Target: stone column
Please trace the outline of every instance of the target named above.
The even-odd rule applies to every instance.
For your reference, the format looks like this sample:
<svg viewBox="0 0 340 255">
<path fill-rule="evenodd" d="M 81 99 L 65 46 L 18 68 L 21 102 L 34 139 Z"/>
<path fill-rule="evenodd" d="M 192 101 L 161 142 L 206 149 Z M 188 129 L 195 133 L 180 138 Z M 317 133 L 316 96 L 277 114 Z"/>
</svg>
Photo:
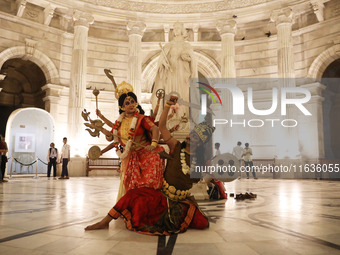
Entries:
<svg viewBox="0 0 340 255">
<path fill-rule="evenodd" d="M 236 25 L 237 27 L 236 21 L 232 20 L 228 20 L 226 21 L 219 21 L 217 24 L 217 29 L 219 32 L 221 37 L 222 49 L 222 61 L 221 74 L 222 78 L 236 78 L 235 59 L 235 47 L 234 38 L 237 30 Z"/>
<path fill-rule="evenodd" d="M 295 78 L 295 74 L 293 54 L 292 32 L 293 16 L 293 11 L 289 8 L 284 8 L 286 9 L 277 10 L 272 13 L 271 17 L 271 21 L 276 22 L 277 34 L 277 40 L 278 62 L 278 77 L 281 78 L 289 78 L 287 79 Z M 295 86 L 295 82 L 291 83 L 284 82 L 284 86 L 287 87 Z"/>
<path fill-rule="evenodd" d="M 169 38 L 170 26 L 169 24 L 165 24 L 163 25 L 164 33 L 164 38 L 165 42 L 169 42 Z"/>
<path fill-rule="evenodd" d="M 63 87 L 64 86 L 53 84 L 47 84 L 42 87 L 42 91 L 45 91 L 45 96 L 43 99 L 43 100 L 45 103 L 45 110 L 49 112 L 53 117 L 56 121 L 58 118 L 58 112 L 60 100 L 60 93 Z"/>
<path fill-rule="evenodd" d="M 74 37 L 72 54 L 71 69 L 71 74 L 69 96 L 68 131 L 68 135 L 73 144 L 77 144 L 79 151 L 72 150 L 77 155 L 83 154 L 80 152 L 81 146 L 81 140 L 82 140 L 80 131 L 84 129 L 83 124 L 83 120 L 81 117 L 81 113 L 84 108 L 85 102 L 86 81 L 87 55 L 88 37 L 88 33 L 89 25 L 93 23 L 94 19 L 90 14 L 81 12 L 76 10 L 73 16 L 74 24 Z"/>
<path fill-rule="evenodd" d="M 193 26 L 194 38 L 194 42 L 198 42 L 198 38 L 199 24 L 194 24 Z"/>
<path fill-rule="evenodd" d="M 298 118 L 299 124 L 299 139 L 301 148 L 301 153 L 303 158 L 312 159 L 323 158 L 325 157 L 324 134 L 324 127 L 323 106 L 323 102 L 325 99 L 323 93 L 326 87 L 320 83 L 317 82 L 309 84 L 301 85 L 300 87 L 308 89 L 311 92 L 312 96 L 311 100 L 305 105 L 307 109 L 311 112 L 312 116 L 307 116 L 300 114 Z"/>
<path fill-rule="evenodd" d="M 235 80 L 236 76 L 235 61 L 235 44 L 234 39 L 237 28 L 236 27 L 236 22 L 233 20 L 228 20 L 226 21 L 219 21 L 217 24 L 217 30 L 219 31 L 221 38 L 221 52 L 222 56 L 221 73 L 221 79 L 225 79 L 225 83 L 237 85 Z M 231 94 L 225 88 L 222 92 L 222 100 L 224 107 L 224 111 L 228 113 L 232 113 L 232 99 Z"/>
<path fill-rule="evenodd" d="M 222 20 L 217 23 L 217 30 L 219 31 L 221 38 L 221 53 L 222 57 L 221 70 L 221 78 L 224 80 L 223 83 L 236 86 L 236 80 L 235 57 L 235 44 L 234 39 L 237 29 L 237 25 L 235 20 Z M 221 89 L 221 98 L 223 105 L 222 109 L 218 113 L 216 118 L 226 119 L 228 120 L 233 119 L 233 120 L 237 119 L 237 115 L 236 117 L 232 115 L 232 94 L 226 89 Z M 229 127 L 223 129 L 222 134 L 217 133 L 215 137 L 218 139 L 224 137 L 230 142 L 221 144 L 221 150 L 227 152 L 231 152 L 233 144 L 231 143 L 233 135 L 233 128 Z"/>
<path fill-rule="evenodd" d="M 141 41 L 146 27 L 145 23 L 137 21 L 129 21 L 127 25 L 128 35 L 129 33 L 129 48 L 128 71 L 128 82 L 133 86 L 134 92 L 140 101 L 141 95 L 141 76 L 142 74 L 141 59 L 140 55 L 141 51 Z"/>
<path fill-rule="evenodd" d="M 292 9 L 288 7 L 283 9 L 273 11 L 271 15 L 271 21 L 275 22 L 277 30 L 277 43 L 278 71 L 279 85 L 281 88 L 296 87 L 295 78 L 294 58 L 292 36 L 292 26 L 294 21 Z M 282 128 L 279 133 L 281 134 L 281 140 L 279 145 L 281 152 L 279 153 L 281 157 L 285 157 L 294 158 L 299 155 L 298 140 L 298 135 L 297 128 L 292 127 L 290 128 Z M 285 116 L 281 116 L 281 119 L 297 119 L 296 109 L 289 104 L 287 108 L 287 113 Z"/>
</svg>

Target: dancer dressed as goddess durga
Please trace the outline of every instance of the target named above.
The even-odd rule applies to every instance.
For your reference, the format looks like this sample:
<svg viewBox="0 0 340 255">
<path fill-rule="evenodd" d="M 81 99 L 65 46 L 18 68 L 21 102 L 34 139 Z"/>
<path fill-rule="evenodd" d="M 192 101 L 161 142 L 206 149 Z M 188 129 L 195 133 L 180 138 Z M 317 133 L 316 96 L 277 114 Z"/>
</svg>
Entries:
<svg viewBox="0 0 340 255">
<path fill-rule="evenodd" d="M 145 116 L 143 110 L 139 104 L 136 96 L 133 92 L 132 86 L 125 82 L 123 82 L 116 87 L 116 98 L 118 99 L 120 116 L 114 123 L 111 122 L 97 110 L 97 115 L 108 125 L 112 128 L 111 132 L 102 128 L 101 130 L 106 136 L 107 140 L 113 141 L 110 145 L 101 151 L 102 154 L 111 149 L 116 147 L 116 154 L 120 157 L 122 162 L 121 167 L 121 181 L 117 201 L 129 190 L 143 187 L 155 189 L 160 189 L 163 183 L 164 161 L 158 154 L 165 149 L 158 145 L 159 135 L 159 129 L 152 121 L 149 116 Z"/>
<path fill-rule="evenodd" d="M 199 209 L 195 200 L 189 193 L 193 183 L 199 181 L 199 179 L 190 179 L 190 171 L 197 165 L 204 165 L 205 163 L 203 148 L 204 144 L 209 140 L 215 128 L 204 122 L 197 125 L 183 143 L 173 138 L 166 126 L 169 110 L 171 106 L 176 104 L 176 98 L 172 98 L 166 103 L 160 118 L 159 125 L 159 129 L 166 144 L 169 145 L 171 158 L 167 160 L 167 165 L 164 174 L 164 180 L 160 189 L 145 186 L 128 189 L 126 193 L 114 206 L 102 220 L 92 225 L 86 227 L 85 230 L 92 230 L 108 228 L 111 221 L 123 216 L 128 229 L 140 233 L 152 235 L 169 235 L 173 233 L 185 232 L 189 227 L 199 229 L 203 229 L 209 226 L 208 220 L 204 213 Z M 118 124 L 121 129 L 123 124 Z M 146 157 L 150 151 L 145 154 Z M 118 129 L 116 125 L 114 129 Z"/>
</svg>

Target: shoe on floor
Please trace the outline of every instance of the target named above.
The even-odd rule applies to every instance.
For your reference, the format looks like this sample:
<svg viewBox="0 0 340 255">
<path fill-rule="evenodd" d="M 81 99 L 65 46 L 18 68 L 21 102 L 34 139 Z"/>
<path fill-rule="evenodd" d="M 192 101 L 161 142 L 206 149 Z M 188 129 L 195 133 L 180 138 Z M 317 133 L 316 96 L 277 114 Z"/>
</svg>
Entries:
<svg viewBox="0 0 340 255">
<path fill-rule="evenodd" d="M 253 198 L 257 198 L 257 194 L 251 193 L 249 193 L 252 199 Z"/>
<path fill-rule="evenodd" d="M 59 177 L 59 179 L 64 179 L 64 177 Z"/>
<path fill-rule="evenodd" d="M 53 180 L 57 180 L 56 176 L 55 178 L 54 176 Z"/>
<path fill-rule="evenodd" d="M 66 175 L 65 179 L 69 179 L 68 175 L 67 177 Z"/>
<path fill-rule="evenodd" d="M 3 179 L 2 182 L 8 182 L 8 180 Z"/>
</svg>

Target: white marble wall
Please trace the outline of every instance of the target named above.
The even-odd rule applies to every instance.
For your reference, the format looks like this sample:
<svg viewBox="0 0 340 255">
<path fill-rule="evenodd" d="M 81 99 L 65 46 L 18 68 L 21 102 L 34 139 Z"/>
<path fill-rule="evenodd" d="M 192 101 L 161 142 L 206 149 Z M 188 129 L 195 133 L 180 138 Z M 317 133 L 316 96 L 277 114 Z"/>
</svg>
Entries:
<svg viewBox="0 0 340 255">
<path fill-rule="evenodd" d="M 64 17 L 54 15 L 49 25 L 45 18 L 38 13 L 35 18 L 28 18 L 27 10 L 17 16 L 10 11 L 0 10 L 0 53 L 13 47 L 20 46 L 25 46 L 25 39 L 33 39 L 38 42 L 36 48 L 44 54 L 54 65 L 58 73 L 58 83 L 49 83 L 42 90 L 46 90 L 45 105 L 46 110 L 50 112 L 56 123 L 55 137 L 57 141 L 61 141 L 63 136 L 67 136 L 69 93 L 73 44 L 73 27 L 72 22 Z M 108 24 L 102 21 L 96 23 L 96 15 L 95 22 L 89 30 L 86 73 L 87 87 L 102 89 L 99 98 L 99 107 L 109 119 L 114 120 L 118 115 L 117 103 L 112 92 L 113 86 L 103 72 L 103 68 L 110 68 L 117 84 L 128 78 L 129 40 L 125 21 L 117 19 Z M 312 12 L 307 18 L 298 18 L 299 28 L 293 26 L 292 34 L 295 77 L 307 77 L 309 69 L 315 59 L 324 51 L 339 43 L 340 33 L 340 16 L 336 12 L 336 5 L 334 0 L 325 5 L 323 12 L 324 20 L 319 22 Z M 273 33 L 269 38 L 250 27 L 251 22 L 240 24 L 239 33 L 235 35 L 235 61 L 236 77 L 250 77 L 274 78 L 278 77 L 277 37 L 274 25 Z M 198 70 L 207 76 L 214 77 L 221 72 L 222 63 L 221 44 L 215 22 L 207 22 L 207 25 L 198 27 L 192 24 L 185 24 L 195 32 L 195 42 L 191 42 L 194 49 L 201 56 L 201 60 L 198 64 Z M 148 69 L 150 65 L 160 52 L 158 42 L 149 42 L 142 39 L 140 59 L 143 71 Z M 145 108 L 149 110 L 148 99 L 151 95 L 146 93 L 151 89 L 150 84 L 145 84 L 147 77 L 142 77 L 141 83 Z M 85 107 L 94 114 L 95 110 L 95 100 L 89 88 L 86 92 Z M 98 143 L 103 146 L 107 143 L 103 137 L 99 140 L 89 136 L 83 146 L 88 146 Z M 311 157 L 317 157 L 322 156 L 321 141 L 315 150 L 306 152 Z M 249 140 L 253 139 L 265 141 L 265 133 L 252 131 Z M 162 32 L 156 24 L 147 27 L 146 33 L 151 34 L 154 30 L 157 35 Z M 268 20 L 261 20 L 260 24 L 264 32 L 273 26 Z M 310 139 L 321 140 L 319 125 L 315 132 L 311 132 Z M 321 104 L 310 103 L 315 112 L 319 115 Z M 36 11 L 38 7 L 28 4 L 29 9 Z M 321 120 L 319 116 L 313 121 L 314 125 Z M 153 74 L 157 70 L 153 67 L 149 70 Z M 245 36 L 245 40 L 240 40 L 240 34 Z M 208 60 L 204 64 L 202 55 Z M 165 27 L 173 23 L 166 22 Z M 13 57 L 23 57 L 17 56 L 13 52 Z M 220 72 L 214 72 L 215 68 Z M 171 30 L 169 33 L 171 41 Z M 211 66 L 207 67 L 208 62 Z"/>
</svg>

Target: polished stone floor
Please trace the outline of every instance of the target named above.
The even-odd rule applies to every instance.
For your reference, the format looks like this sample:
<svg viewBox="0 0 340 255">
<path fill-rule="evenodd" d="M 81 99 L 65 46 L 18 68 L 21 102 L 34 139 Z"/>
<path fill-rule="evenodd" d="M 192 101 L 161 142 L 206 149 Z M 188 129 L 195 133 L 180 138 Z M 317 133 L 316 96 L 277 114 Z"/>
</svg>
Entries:
<svg viewBox="0 0 340 255">
<path fill-rule="evenodd" d="M 118 189 L 119 177 L 82 177 L 65 180 L 49 180 L 42 177 L 38 179 L 18 178 L 0 184 L 0 255 L 16 254 L 14 255 L 34 254 L 38 255 L 85 254 L 97 255 L 104 254 L 172 254 L 176 255 L 185 254 L 205 255 L 226 254 L 247 254 L 251 255 L 262 254 L 340 254 L 340 182 L 308 180 L 300 180 L 240 179 L 226 184 L 227 192 L 243 193 L 248 192 L 258 193 L 257 199 L 240 201 L 234 199 L 200 202 L 201 209 L 206 212 L 210 219 L 210 228 L 206 230 L 189 230 L 185 233 L 165 239 L 153 236 L 142 235 L 126 230 L 122 219 L 111 222 L 109 230 L 83 231 L 84 227 L 101 219 L 114 204 Z"/>
</svg>

